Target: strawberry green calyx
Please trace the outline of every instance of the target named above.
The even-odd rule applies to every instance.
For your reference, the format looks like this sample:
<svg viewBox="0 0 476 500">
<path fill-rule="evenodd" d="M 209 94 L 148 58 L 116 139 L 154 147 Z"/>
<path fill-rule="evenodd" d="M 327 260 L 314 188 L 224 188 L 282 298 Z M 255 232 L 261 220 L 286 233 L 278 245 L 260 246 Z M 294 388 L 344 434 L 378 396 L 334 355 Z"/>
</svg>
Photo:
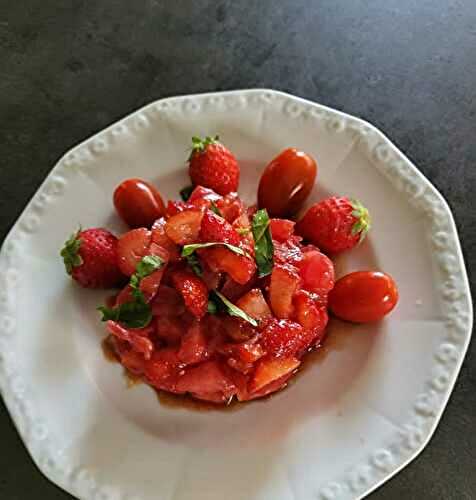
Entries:
<svg viewBox="0 0 476 500">
<path fill-rule="evenodd" d="M 189 160 L 196 154 L 203 153 L 209 145 L 215 144 L 219 140 L 219 136 L 217 135 L 214 137 L 206 136 L 204 140 L 199 137 L 195 136 L 192 137 L 192 148 Z"/>
<path fill-rule="evenodd" d="M 369 212 L 367 208 L 358 200 L 352 199 L 350 203 L 353 209 L 352 214 L 357 220 L 356 221 L 352 228 L 352 235 L 354 236 L 360 234 L 359 244 L 364 240 L 364 239 L 371 227 L 371 220 Z"/>
<path fill-rule="evenodd" d="M 83 260 L 79 253 L 79 251 L 82 241 L 79 237 L 81 230 L 82 229 L 78 229 L 78 231 L 72 234 L 68 240 L 65 243 L 60 253 L 60 254 L 63 259 L 64 263 L 67 273 L 71 275 L 74 267 L 80 266 L 83 262 Z"/>
</svg>

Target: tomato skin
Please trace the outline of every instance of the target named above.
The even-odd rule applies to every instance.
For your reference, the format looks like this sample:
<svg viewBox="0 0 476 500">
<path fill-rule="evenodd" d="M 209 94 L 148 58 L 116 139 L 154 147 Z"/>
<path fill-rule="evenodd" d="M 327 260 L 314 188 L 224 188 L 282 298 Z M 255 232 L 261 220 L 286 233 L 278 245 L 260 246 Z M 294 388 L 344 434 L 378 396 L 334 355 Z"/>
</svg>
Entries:
<svg viewBox="0 0 476 500">
<path fill-rule="evenodd" d="M 328 306 L 332 313 L 340 319 L 356 323 L 364 323 L 377 321 L 381 319 L 391 311 L 396 305 L 398 301 L 398 292 L 397 287 L 392 277 L 382 272 L 366 271 L 360 271 L 351 273 L 339 279 L 330 293 L 329 298 Z"/>
<path fill-rule="evenodd" d="M 132 228 L 149 227 L 159 218 L 165 214 L 165 206 L 161 197 L 157 189 L 149 183 L 143 180 L 136 178 L 124 180 L 114 191 L 113 199 L 114 205 L 120 217 Z"/>
<path fill-rule="evenodd" d="M 317 165 L 314 159 L 310 156 L 303 152 L 293 148 L 288 148 L 282 152 L 268 164 L 260 180 L 258 191 L 258 204 L 260 208 L 266 208 L 270 216 L 275 217 L 284 217 L 292 215 L 298 211 L 310 193 L 314 184 L 317 173 Z"/>
</svg>

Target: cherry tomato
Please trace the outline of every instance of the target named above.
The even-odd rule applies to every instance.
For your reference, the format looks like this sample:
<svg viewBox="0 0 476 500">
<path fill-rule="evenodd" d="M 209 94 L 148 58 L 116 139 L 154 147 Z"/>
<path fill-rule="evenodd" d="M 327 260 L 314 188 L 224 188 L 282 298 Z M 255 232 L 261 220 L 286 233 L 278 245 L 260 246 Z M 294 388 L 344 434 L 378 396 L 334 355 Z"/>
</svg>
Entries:
<svg viewBox="0 0 476 500">
<path fill-rule="evenodd" d="M 116 210 L 122 219 L 132 228 L 145 227 L 149 227 L 159 218 L 165 214 L 165 206 L 161 197 L 157 189 L 152 185 L 147 182 L 136 178 L 125 180 L 115 189 L 113 199 Z"/>
<path fill-rule="evenodd" d="M 344 320 L 356 323 L 366 323 L 380 320 L 394 308 L 398 300 L 398 290 L 393 278 L 383 272 L 362 271 L 351 273 L 339 279 L 329 294 L 329 308 L 335 316 Z"/>
<path fill-rule="evenodd" d="M 261 178 L 258 190 L 258 205 L 262 208 L 266 208 L 270 216 L 277 217 L 285 217 L 296 213 L 309 195 L 314 184 L 317 172 L 317 166 L 315 160 L 305 153 L 293 148 L 288 148 L 282 152 L 268 164 Z"/>
</svg>

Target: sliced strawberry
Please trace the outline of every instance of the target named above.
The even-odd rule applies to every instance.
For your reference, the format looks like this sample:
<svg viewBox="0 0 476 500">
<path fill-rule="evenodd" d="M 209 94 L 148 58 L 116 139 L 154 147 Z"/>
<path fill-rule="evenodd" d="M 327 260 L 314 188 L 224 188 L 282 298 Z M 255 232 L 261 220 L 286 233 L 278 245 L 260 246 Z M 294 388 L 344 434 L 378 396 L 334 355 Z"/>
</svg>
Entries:
<svg viewBox="0 0 476 500">
<path fill-rule="evenodd" d="M 294 231 L 295 222 L 285 219 L 272 218 L 270 222 L 270 227 L 273 240 L 274 239 L 281 242 L 285 242 L 293 235 Z"/>
<path fill-rule="evenodd" d="M 154 348 L 153 344 L 147 336 L 150 332 L 152 328 L 148 327 L 141 329 L 131 329 L 125 328 L 115 321 L 108 320 L 107 323 L 107 327 L 110 333 L 120 339 L 129 343 L 134 351 L 142 354 L 145 359 L 150 359 Z"/>
<path fill-rule="evenodd" d="M 144 372 L 146 361 L 143 355 L 133 350 L 129 350 L 124 352 L 120 355 L 120 359 L 121 363 L 125 368 L 131 372 L 136 375 L 142 375 Z"/>
<path fill-rule="evenodd" d="M 241 297 L 236 303 L 237 306 L 249 315 L 254 318 L 260 320 L 268 318 L 272 316 L 271 311 L 264 297 L 262 292 L 259 288 L 255 288 L 250 291 Z"/>
<path fill-rule="evenodd" d="M 226 275 L 226 277 L 220 291 L 224 295 L 230 300 L 234 302 L 249 291 L 251 290 L 254 284 L 255 280 L 251 280 L 244 285 L 240 284 L 233 280 L 230 276 Z"/>
<path fill-rule="evenodd" d="M 240 237 L 237 232 L 233 229 L 232 225 L 223 218 L 217 215 L 208 209 L 204 214 L 201 223 L 200 236 L 200 240 L 204 242 L 218 242 L 231 244 L 237 246 L 240 244 Z"/>
<path fill-rule="evenodd" d="M 212 270 L 216 272 L 222 271 L 228 274 L 236 282 L 243 285 L 249 282 L 254 277 L 256 270 L 256 266 L 255 261 L 248 257 L 236 254 L 230 250 L 224 247 L 212 247 L 200 251 L 200 255 Z"/>
<path fill-rule="evenodd" d="M 182 297 L 174 288 L 161 284 L 157 294 L 151 304 L 153 315 L 158 317 L 169 316 L 177 316 L 183 313 L 185 310 L 184 302 Z"/>
<path fill-rule="evenodd" d="M 203 331 L 203 328 L 199 322 L 194 322 L 188 329 L 186 333 L 182 336 L 180 348 L 178 354 L 179 359 L 185 364 L 188 365 L 198 363 L 204 361 L 208 358 L 207 345 L 207 340 Z"/>
<path fill-rule="evenodd" d="M 312 250 L 304 253 L 302 262 L 298 263 L 299 269 L 299 273 L 303 281 L 303 288 L 309 291 L 326 295 L 334 287 L 335 279 L 333 262 L 325 255 L 316 250 Z"/>
<path fill-rule="evenodd" d="M 225 344 L 222 348 L 223 353 L 233 357 L 242 361 L 245 363 L 255 363 L 259 359 L 265 355 L 265 353 L 261 345 L 257 343 L 255 339 L 251 339 L 237 344 Z"/>
<path fill-rule="evenodd" d="M 180 249 L 167 235 L 165 231 L 165 226 L 167 222 L 165 218 L 161 217 L 154 222 L 151 229 L 151 241 L 156 244 L 165 249 L 169 254 L 169 260 L 174 261 L 178 260 L 180 257 Z"/>
<path fill-rule="evenodd" d="M 314 338 L 314 332 L 305 330 L 300 324 L 290 320 L 278 320 L 273 318 L 267 321 L 261 334 L 259 341 L 266 352 L 271 355 L 277 357 L 292 357 L 301 354 L 312 342 Z"/>
<path fill-rule="evenodd" d="M 249 390 L 250 396 L 255 395 L 259 392 L 260 397 L 270 393 L 282 387 L 287 379 L 283 377 L 291 376 L 301 363 L 298 359 L 291 357 L 286 358 L 266 358 L 258 361 L 254 375 L 249 384 Z M 262 390 L 269 387 L 272 383 L 278 381 L 279 381 L 279 386 L 274 386 L 265 392 Z"/>
<path fill-rule="evenodd" d="M 290 264 L 296 266 L 302 261 L 303 257 L 302 248 L 300 244 L 300 238 L 295 236 L 291 236 L 288 240 L 284 242 L 280 242 L 276 240 L 273 241 L 274 247 L 274 262 L 277 264 Z"/>
<path fill-rule="evenodd" d="M 192 192 L 188 200 L 188 203 L 195 206 L 199 208 L 209 208 L 212 206 L 212 202 L 216 204 L 219 200 L 222 200 L 222 196 L 221 196 L 211 189 L 201 186 L 197 186 Z"/>
<path fill-rule="evenodd" d="M 183 364 L 179 359 L 177 355 L 177 349 L 173 348 L 165 348 L 155 352 L 145 366 L 145 375 L 151 385 L 157 388 L 173 392 L 178 392 L 176 386 L 177 381 L 179 374 L 183 368 Z"/>
<path fill-rule="evenodd" d="M 290 318 L 293 312 L 293 306 L 292 302 L 293 296 L 299 285 L 300 281 L 299 276 L 293 267 L 288 265 L 274 265 L 271 277 L 269 296 L 272 309 L 276 317 L 283 319 Z"/>
<path fill-rule="evenodd" d="M 182 376 L 180 376 L 177 382 L 177 390 L 180 392 L 187 392 L 198 398 L 220 402 L 225 402 L 236 393 L 236 388 L 232 381 L 224 374 L 223 370 L 217 361 L 206 361 L 195 367 L 187 368 Z"/>
<path fill-rule="evenodd" d="M 216 206 L 224 218 L 229 222 L 233 222 L 243 213 L 244 209 L 243 203 L 238 196 L 237 192 L 231 192 L 226 195 L 222 198 L 216 202 Z"/>
<path fill-rule="evenodd" d="M 116 297 L 115 301 L 113 305 L 114 306 L 118 306 L 128 302 L 133 302 L 134 298 L 132 294 L 132 289 L 128 283 L 121 291 L 120 291 Z"/>
<path fill-rule="evenodd" d="M 171 201 L 173 200 L 169 201 L 168 202 L 166 209 L 166 218 L 168 218 L 182 212 L 196 208 L 195 206 L 189 203 L 185 202 L 177 201 Z"/>
<path fill-rule="evenodd" d="M 314 301 L 309 293 L 303 290 L 299 290 L 295 295 L 293 300 L 295 308 L 295 320 L 302 325 L 305 329 L 314 331 L 319 337 L 319 341 L 322 337 L 320 334 L 324 332 L 326 326 L 328 321 L 328 315 L 326 309 L 322 307 L 317 307 Z"/>
<path fill-rule="evenodd" d="M 176 271 L 171 275 L 172 282 L 175 288 L 182 296 L 187 308 L 195 317 L 200 318 L 206 314 L 208 302 L 208 289 L 205 283 L 197 276 L 193 273 L 188 271 Z"/>
<path fill-rule="evenodd" d="M 203 268 L 201 277 L 204 282 L 209 290 L 214 290 L 218 289 L 220 284 L 222 280 L 222 273 L 212 271 L 208 266 L 204 265 L 203 264 Z"/>
<path fill-rule="evenodd" d="M 164 316 L 162 317 L 158 317 L 156 323 L 156 334 L 159 339 L 166 341 L 167 344 L 175 345 L 175 344 L 179 343 L 185 331 L 185 328 L 183 323 L 179 317 L 171 316 Z"/>
<path fill-rule="evenodd" d="M 203 212 L 197 209 L 183 211 L 170 217 L 165 226 L 166 235 L 174 242 L 179 245 L 183 245 L 197 242 L 200 231 L 201 220 L 203 216 Z"/>
<path fill-rule="evenodd" d="M 226 316 L 221 319 L 223 329 L 227 336 L 236 341 L 239 342 L 250 339 L 252 337 L 256 334 L 256 331 L 251 324 L 237 317 Z"/>
<path fill-rule="evenodd" d="M 136 270 L 136 266 L 145 255 L 147 255 L 149 246 L 151 241 L 151 232 L 145 228 L 138 228 L 128 232 L 119 238 L 117 246 L 118 266 L 124 274 L 131 276 Z"/>
</svg>

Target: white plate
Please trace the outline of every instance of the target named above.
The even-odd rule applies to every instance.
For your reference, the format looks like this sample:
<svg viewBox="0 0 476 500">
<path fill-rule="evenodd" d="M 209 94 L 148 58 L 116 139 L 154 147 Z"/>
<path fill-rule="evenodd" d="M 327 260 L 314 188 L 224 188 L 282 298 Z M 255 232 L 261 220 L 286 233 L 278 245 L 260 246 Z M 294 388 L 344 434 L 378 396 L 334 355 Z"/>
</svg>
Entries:
<svg viewBox="0 0 476 500">
<path fill-rule="evenodd" d="M 251 90 L 165 99 L 147 106 L 68 152 L 57 164 L 25 210 L 4 243 L 0 259 L 0 383 L 5 402 L 34 461 L 49 479 L 79 498 L 108 500 L 191 499 L 198 500 L 287 499 L 355 499 L 363 496 L 398 471 L 422 450 L 433 432 L 448 399 L 470 339 L 472 318 L 470 294 L 455 226 L 449 208 L 437 191 L 392 143 L 367 122 L 310 102 L 271 90 Z M 104 225 L 118 231 L 123 229 L 113 211 L 111 196 L 114 188 L 122 179 L 136 175 L 156 182 L 164 196 L 174 198 L 187 183 L 185 160 L 192 135 L 217 133 L 236 154 L 242 166 L 241 194 L 252 202 L 261 170 L 281 149 L 293 145 L 313 155 L 319 163 L 318 184 L 312 195 L 311 202 L 328 193 L 357 196 L 369 207 L 375 224 L 365 244 L 339 259 L 338 272 L 360 269 L 381 269 L 395 276 L 401 295 L 399 306 L 387 320 L 378 325 L 332 328 L 325 354 L 302 375 L 292 387 L 269 400 L 245 405 L 239 411 L 199 413 L 160 405 L 153 391 L 144 384 L 127 390 L 120 366 L 105 362 L 100 344 L 104 331 L 94 307 L 103 301 L 105 293 L 80 290 L 66 277 L 58 252 L 64 240 L 81 221 L 83 227 Z"/>
</svg>

